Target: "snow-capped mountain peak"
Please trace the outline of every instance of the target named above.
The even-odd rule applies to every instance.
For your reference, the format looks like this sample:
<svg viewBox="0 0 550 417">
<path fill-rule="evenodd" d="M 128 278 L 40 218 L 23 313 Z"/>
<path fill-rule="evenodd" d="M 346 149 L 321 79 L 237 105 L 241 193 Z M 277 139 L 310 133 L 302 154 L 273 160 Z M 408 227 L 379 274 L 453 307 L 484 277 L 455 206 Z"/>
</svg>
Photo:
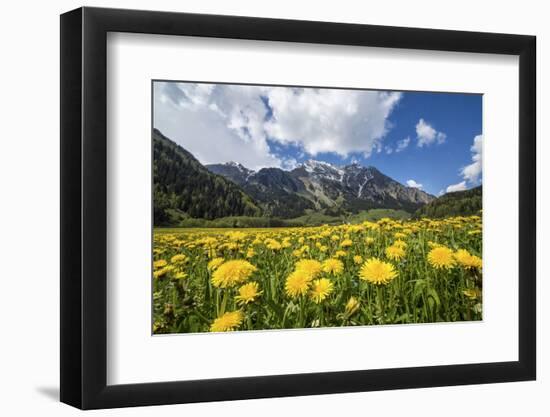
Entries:
<svg viewBox="0 0 550 417">
<path fill-rule="evenodd" d="M 249 169 L 237 162 L 230 161 L 220 164 L 216 164 L 206 165 L 207 169 L 216 174 L 221 175 L 229 179 L 238 184 L 245 184 L 249 177 L 255 174 L 255 171 Z"/>
<path fill-rule="evenodd" d="M 236 168 L 240 171 L 244 173 L 244 172 L 248 173 L 253 171 L 247 168 L 241 164 L 237 162 L 233 161 L 229 161 L 222 165 L 224 165 Z"/>
<path fill-rule="evenodd" d="M 326 162 L 310 159 L 299 165 L 302 167 L 310 174 L 326 177 L 326 178 L 338 181 L 342 181 L 341 180 L 344 174 L 344 172 L 341 168 Z"/>
</svg>

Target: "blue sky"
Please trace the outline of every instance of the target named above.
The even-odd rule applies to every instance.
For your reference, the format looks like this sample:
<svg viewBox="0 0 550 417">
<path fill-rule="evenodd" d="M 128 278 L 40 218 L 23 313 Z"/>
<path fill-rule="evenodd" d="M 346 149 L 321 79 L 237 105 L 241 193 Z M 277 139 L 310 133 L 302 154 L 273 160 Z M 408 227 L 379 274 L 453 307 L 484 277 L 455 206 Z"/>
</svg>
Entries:
<svg viewBox="0 0 550 417">
<path fill-rule="evenodd" d="M 434 195 L 473 187 L 481 184 L 482 130 L 482 95 L 420 92 L 394 92 L 363 90 L 344 90 L 163 82 L 154 82 L 154 126 L 192 153 L 203 163 L 239 162 L 252 169 L 275 165 L 287 170 L 308 159 L 319 160 L 342 166 L 353 162 L 376 167 L 385 174 L 406 185 L 418 187 Z"/>
<path fill-rule="evenodd" d="M 421 92 L 405 92 L 388 119 L 392 126 L 383 141 L 383 146 L 366 157 L 361 153 L 351 153 L 346 159 L 334 153 L 320 153 L 313 158 L 338 165 L 351 163 L 355 161 L 363 165 L 373 165 L 387 175 L 404 184 L 411 179 L 422 185 L 424 190 L 436 195 L 450 185 L 462 183 L 463 177 L 460 172 L 462 168 L 472 163 L 472 155 L 471 148 L 475 137 L 482 134 L 482 95 Z M 438 131 L 446 135 L 444 142 L 419 147 L 416 126 L 421 119 Z M 301 161 L 308 159 L 309 155 L 303 155 L 298 146 L 282 146 L 270 141 L 270 145 L 282 149 L 281 154 L 290 155 Z M 399 142 L 408 142 L 407 148 L 397 151 Z M 479 185 L 477 181 L 470 182 L 466 181 L 466 188 Z"/>
</svg>

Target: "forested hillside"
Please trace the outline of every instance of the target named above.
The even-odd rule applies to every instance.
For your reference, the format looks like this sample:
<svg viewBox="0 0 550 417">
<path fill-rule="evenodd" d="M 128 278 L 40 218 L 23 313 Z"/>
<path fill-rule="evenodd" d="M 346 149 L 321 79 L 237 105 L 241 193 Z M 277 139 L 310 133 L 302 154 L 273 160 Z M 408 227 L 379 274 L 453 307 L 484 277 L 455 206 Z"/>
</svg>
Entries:
<svg viewBox="0 0 550 417">
<path fill-rule="evenodd" d="M 479 214 L 479 212 L 482 208 L 482 186 L 480 186 L 469 190 L 447 193 L 417 210 L 414 215 L 415 218 L 427 217 L 436 218 L 440 218 L 452 216 L 460 216 Z"/>
<path fill-rule="evenodd" d="M 229 216 L 261 216 L 261 210 L 250 197 L 243 192 L 238 186 L 223 177 L 210 172 L 188 152 L 178 145 L 168 139 L 155 129 L 153 133 L 153 150 L 154 154 L 153 163 L 154 226 L 173 224 L 175 219 L 186 217 L 212 219 Z"/>
</svg>

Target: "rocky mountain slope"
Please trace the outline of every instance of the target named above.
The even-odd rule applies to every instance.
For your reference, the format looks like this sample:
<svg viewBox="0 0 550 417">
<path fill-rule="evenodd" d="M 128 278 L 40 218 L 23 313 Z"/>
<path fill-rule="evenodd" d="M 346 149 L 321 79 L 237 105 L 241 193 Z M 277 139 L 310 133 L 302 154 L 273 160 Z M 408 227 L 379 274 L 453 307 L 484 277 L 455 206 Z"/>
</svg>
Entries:
<svg viewBox="0 0 550 417">
<path fill-rule="evenodd" d="M 409 212 L 413 212 L 436 198 L 421 190 L 405 186 L 385 175 L 373 166 L 364 167 L 358 164 L 353 164 L 342 167 L 335 166 L 322 161 L 308 160 L 290 172 L 277 168 L 265 168 L 255 172 L 235 162 L 205 166 L 212 172 L 225 177 L 242 187 L 244 191 L 261 204 L 270 216 L 291 217 L 303 214 L 307 210 L 324 210 L 325 212 L 337 214 L 343 211 L 355 213 L 359 211 L 375 208 L 383 208 L 402 209 Z"/>
</svg>

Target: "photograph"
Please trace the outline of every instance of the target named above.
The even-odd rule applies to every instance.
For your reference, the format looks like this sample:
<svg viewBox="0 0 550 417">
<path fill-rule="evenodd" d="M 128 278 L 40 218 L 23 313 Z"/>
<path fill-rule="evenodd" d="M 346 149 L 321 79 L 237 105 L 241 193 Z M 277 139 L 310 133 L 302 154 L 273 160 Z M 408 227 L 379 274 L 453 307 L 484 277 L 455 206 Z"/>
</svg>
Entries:
<svg viewBox="0 0 550 417">
<path fill-rule="evenodd" d="M 154 80 L 152 87 L 153 218 L 152 295 L 152 334 L 190 333 L 471 321 L 482 321 L 482 94 L 231 84 Z"/>
</svg>

